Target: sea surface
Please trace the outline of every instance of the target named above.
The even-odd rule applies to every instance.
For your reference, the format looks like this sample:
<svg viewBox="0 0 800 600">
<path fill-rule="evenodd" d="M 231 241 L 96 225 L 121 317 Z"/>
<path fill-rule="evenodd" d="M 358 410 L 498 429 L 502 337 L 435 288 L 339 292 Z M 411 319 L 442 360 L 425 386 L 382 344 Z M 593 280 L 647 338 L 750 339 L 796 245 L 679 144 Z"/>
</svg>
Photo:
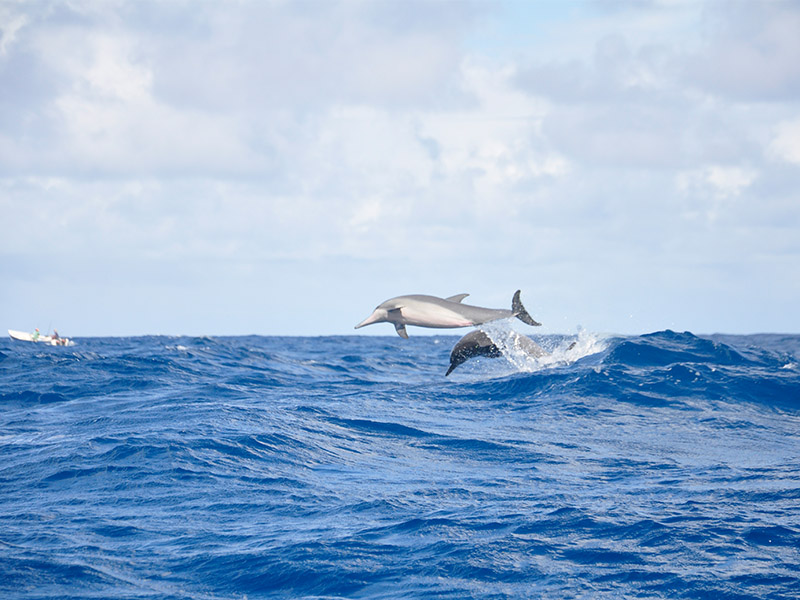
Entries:
<svg viewBox="0 0 800 600">
<path fill-rule="evenodd" d="M 0 598 L 7 599 L 481 598 L 631 598 L 798 599 L 800 589 L 800 335 L 707 336 L 668 331 L 626 338 L 591 334 L 534 337 L 551 355 L 535 360 L 525 355 L 470 360 L 445 378 L 449 354 L 459 335 L 427 336 L 410 337 L 189 337 L 79 338 L 71 348 L 0 340 Z"/>
</svg>

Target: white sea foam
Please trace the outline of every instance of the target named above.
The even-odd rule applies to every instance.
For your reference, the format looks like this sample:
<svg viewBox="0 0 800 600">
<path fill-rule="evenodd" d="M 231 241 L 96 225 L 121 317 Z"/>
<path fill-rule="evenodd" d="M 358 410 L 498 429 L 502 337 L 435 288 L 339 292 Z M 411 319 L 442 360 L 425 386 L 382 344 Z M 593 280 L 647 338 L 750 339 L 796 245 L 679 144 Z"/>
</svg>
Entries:
<svg viewBox="0 0 800 600">
<path fill-rule="evenodd" d="M 517 371 L 532 372 L 551 367 L 568 365 L 584 357 L 601 352 L 608 346 L 606 336 L 581 330 L 574 336 L 527 336 L 514 330 L 509 319 L 484 324 L 480 327 L 501 351 L 504 357 Z"/>
</svg>

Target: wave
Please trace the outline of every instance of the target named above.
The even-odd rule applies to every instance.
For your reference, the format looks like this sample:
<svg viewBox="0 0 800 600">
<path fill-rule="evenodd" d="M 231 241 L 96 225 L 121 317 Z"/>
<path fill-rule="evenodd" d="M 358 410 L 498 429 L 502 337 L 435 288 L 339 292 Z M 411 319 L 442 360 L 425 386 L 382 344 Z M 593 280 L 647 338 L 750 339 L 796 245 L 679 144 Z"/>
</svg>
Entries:
<svg viewBox="0 0 800 600">
<path fill-rule="evenodd" d="M 791 598 L 800 583 L 798 453 L 800 422 L 800 336 L 723 336 L 663 331 L 640 336 L 611 336 L 582 331 L 574 335 L 533 336 L 548 355 L 521 354 L 469 360 L 448 377 L 443 376 L 458 336 L 273 338 L 253 336 L 234 338 L 153 337 L 81 340 L 77 347 L 43 351 L 0 343 L 5 358 L 0 365 L 0 596 L 11 597 L 227 598 L 232 597 L 319 598 L 690 597 Z M 508 330 L 489 328 L 498 340 L 511 339 Z"/>
<path fill-rule="evenodd" d="M 796 337 L 791 344 L 782 335 L 780 344 L 772 344 L 770 336 L 758 336 L 759 346 L 755 346 L 751 337 L 698 336 L 689 332 L 678 333 L 669 330 L 640 336 L 616 337 L 582 332 L 573 337 L 552 336 L 548 338 L 534 338 L 550 353 L 542 357 L 534 357 L 510 343 L 507 331 L 490 330 L 493 341 L 505 348 L 504 359 L 477 361 L 464 366 L 460 381 L 474 388 L 475 394 L 499 400 L 510 399 L 519 405 L 520 399 L 542 397 L 566 399 L 585 398 L 605 398 L 644 405 L 690 408 L 710 402 L 752 402 L 786 410 L 800 410 L 800 397 L 797 393 L 800 377 L 797 366 L 798 344 Z"/>
</svg>

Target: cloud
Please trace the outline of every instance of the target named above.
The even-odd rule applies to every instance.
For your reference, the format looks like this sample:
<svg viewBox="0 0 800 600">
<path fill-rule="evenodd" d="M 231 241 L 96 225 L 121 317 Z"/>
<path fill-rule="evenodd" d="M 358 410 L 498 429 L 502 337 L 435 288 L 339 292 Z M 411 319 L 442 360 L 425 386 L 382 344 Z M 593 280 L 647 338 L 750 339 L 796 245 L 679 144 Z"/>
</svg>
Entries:
<svg viewBox="0 0 800 600">
<path fill-rule="evenodd" d="M 789 163 L 800 165 L 800 119 L 791 121 L 784 121 L 778 124 L 776 128 L 776 134 L 769 146 L 769 150 L 774 157 Z"/>
<path fill-rule="evenodd" d="M 5 58 L 16 41 L 17 33 L 27 24 L 28 20 L 25 15 L 15 14 L 6 7 L 0 7 L 0 59 Z"/>
<path fill-rule="evenodd" d="M 706 25 L 709 35 L 694 52 L 688 52 L 683 61 L 683 71 L 687 82 L 703 92 L 742 101 L 796 101 L 800 93 L 800 36 L 796 35 L 800 27 L 800 7 L 796 2 L 782 1 L 759 3 L 737 1 L 726 3 L 725 10 L 706 10 Z"/>
<path fill-rule="evenodd" d="M 640 303 L 645 286 L 665 304 L 681 290 L 708 290 L 714 272 L 732 289 L 756 271 L 765 278 L 764 260 L 797 255 L 798 126 L 793 39 L 787 33 L 797 11 L 789 3 L 771 3 L 761 12 L 747 4 L 691 3 L 586 3 L 543 9 L 531 3 L 339 2 L 123 3 L 4 4 L 0 61 L 0 210 L 7 221 L 24 225 L 8 229 L 0 241 L 2 261 L 89 279 L 116 266 L 154 294 L 175 280 L 199 297 L 223 298 L 202 282 L 206 263 L 210 277 L 269 296 L 268 285 L 314 289 L 313 277 L 332 285 L 347 273 L 390 295 L 399 284 L 441 286 L 441 293 L 472 291 L 506 303 L 506 286 L 538 286 L 556 304 L 568 289 L 573 310 L 596 310 L 613 319 L 616 303 Z M 733 58 L 744 62 L 743 78 L 735 80 Z"/>
<path fill-rule="evenodd" d="M 307 129 L 342 106 L 378 106 L 388 111 L 465 102 L 458 84 L 459 62 L 458 42 L 473 13 L 468 4 L 457 10 L 432 3 L 418 3 L 418 18 L 408 19 L 397 28 L 398 11 L 391 4 L 351 3 L 245 3 L 233 11 L 211 4 L 196 5 L 190 14 L 183 5 L 124 3 L 113 6 L 88 2 L 66 5 L 59 11 L 14 15 L 14 24 L 29 21 L 28 27 L 5 28 L 3 39 L 26 51 L 6 58 L 0 75 L 5 88 L 18 89 L 13 78 L 47 81 L 48 87 L 28 85 L 31 103 L 21 96 L 7 105 L 6 122 L 26 123 L 25 132 L 8 127 L 0 139 L 0 160 L 9 173 L 80 173 L 92 176 L 137 176 L 148 172 L 178 175 L 260 176 L 277 174 L 287 167 L 280 157 L 316 133 Z M 154 26 L 157 13 L 174 27 Z M 38 129 L 36 136 L 23 134 Z"/>
<path fill-rule="evenodd" d="M 724 217 L 729 219 L 734 211 L 731 202 L 740 196 L 757 180 L 758 172 L 754 170 L 738 167 L 714 165 L 702 168 L 684 171 L 677 174 L 675 180 L 677 191 L 689 201 L 682 208 L 682 216 L 689 220 L 700 218 L 709 223 L 713 223 Z"/>
<path fill-rule="evenodd" d="M 669 50 L 665 46 L 647 42 L 637 49 L 632 48 L 626 36 L 620 33 L 610 33 L 597 40 L 590 60 L 572 57 L 546 62 L 537 61 L 523 65 L 516 76 L 517 83 L 524 90 L 550 99 L 558 103 L 604 105 L 615 103 L 650 102 L 660 104 L 664 103 L 664 96 L 672 94 Z"/>
<path fill-rule="evenodd" d="M 246 3 L 242 10 L 234 11 L 211 4 L 201 5 L 193 26 L 158 36 L 148 35 L 147 58 L 155 68 L 155 92 L 158 98 L 177 106 L 250 111 L 279 108 L 306 111 L 337 104 L 373 104 L 401 108 L 442 103 L 453 91 L 453 74 L 459 62 L 458 41 L 476 13 L 469 4 L 458 6 L 416 1 L 403 9 L 416 18 L 405 18 L 393 3 L 334 2 L 266 3 Z"/>
</svg>

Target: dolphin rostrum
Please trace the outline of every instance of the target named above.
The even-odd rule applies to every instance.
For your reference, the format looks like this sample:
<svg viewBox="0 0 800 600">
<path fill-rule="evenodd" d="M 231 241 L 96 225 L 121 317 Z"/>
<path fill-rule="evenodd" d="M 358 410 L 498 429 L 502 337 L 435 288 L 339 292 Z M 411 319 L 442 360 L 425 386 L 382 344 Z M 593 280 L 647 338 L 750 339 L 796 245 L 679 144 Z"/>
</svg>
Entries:
<svg viewBox="0 0 800 600">
<path fill-rule="evenodd" d="M 484 332 L 480 330 L 474 330 L 463 337 L 455 344 L 450 356 L 450 365 L 444 376 L 447 376 L 457 367 L 469 359 L 478 356 L 484 356 L 490 358 L 497 358 L 503 355 L 503 350 Z M 522 351 L 534 358 L 538 358 L 547 354 L 545 350 L 526 336 L 511 331 L 508 341 L 509 346 Z"/>
<path fill-rule="evenodd" d="M 519 289 L 512 298 L 512 310 L 483 308 L 460 303 L 469 294 L 460 294 L 443 299 L 426 295 L 410 295 L 393 298 L 380 304 L 368 318 L 354 327 L 357 329 L 373 323 L 388 322 L 393 323 L 400 337 L 409 338 L 405 326 L 411 325 L 434 328 L 453 328 L 473 326 L 500 319 L 516 317 L 528 325 L 537 326 L 541 325 L 532 318 L 521 303 Z"/>
</svg>

